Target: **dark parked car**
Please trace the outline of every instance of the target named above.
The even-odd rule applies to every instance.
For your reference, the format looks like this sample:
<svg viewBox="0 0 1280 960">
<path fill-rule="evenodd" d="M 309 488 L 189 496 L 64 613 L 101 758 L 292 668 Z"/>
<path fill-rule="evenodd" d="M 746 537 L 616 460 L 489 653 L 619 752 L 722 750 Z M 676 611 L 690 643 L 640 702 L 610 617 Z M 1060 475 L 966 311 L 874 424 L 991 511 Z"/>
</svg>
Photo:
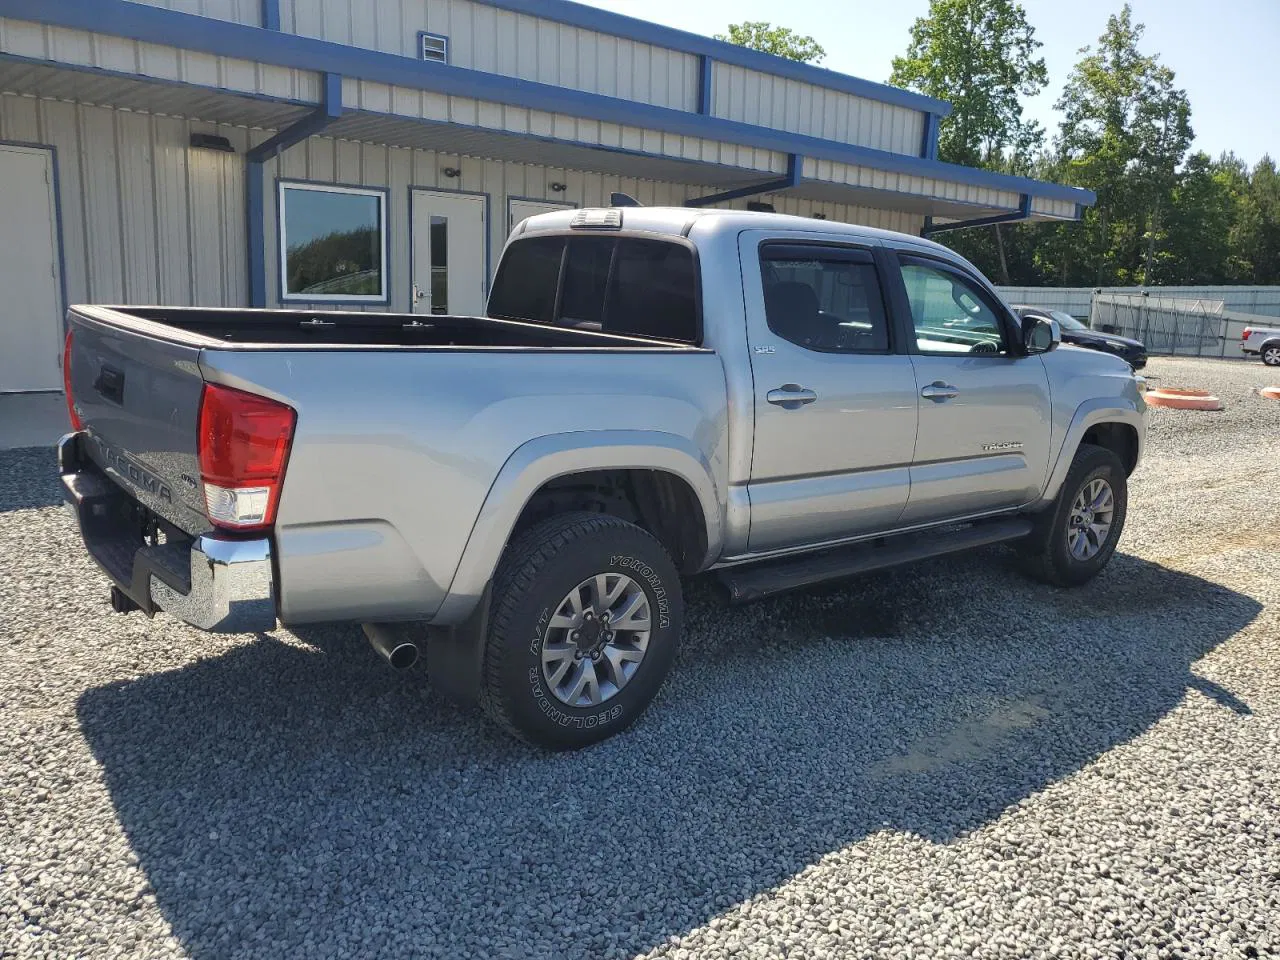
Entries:
<svg viewBox="0 0 1280 960">
<path fill-rule="evenodd" d="M 1072 316 L 1061 311 L 1015 304 L 1012 308 L 1020 318 L 1033 317 L 1056 320 L 1060 326 L 1062 342 L 1114 354 L 1124 359 L 1136 370 L 1145 367 L 1147 360 L 1146 347 L 1142 342 L 1112 334 L 1093 330 Z"/>
</svg>

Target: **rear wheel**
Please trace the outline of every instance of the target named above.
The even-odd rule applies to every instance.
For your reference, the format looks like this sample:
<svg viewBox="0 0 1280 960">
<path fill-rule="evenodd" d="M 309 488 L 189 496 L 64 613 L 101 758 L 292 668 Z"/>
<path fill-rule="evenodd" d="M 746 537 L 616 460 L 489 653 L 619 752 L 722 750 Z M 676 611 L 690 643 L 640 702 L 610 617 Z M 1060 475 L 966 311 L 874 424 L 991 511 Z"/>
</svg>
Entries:
<svg viewBox="0 0 1280 960">
<path fill-rule="evenodd" d="M 1262 348 L 1261 354 L 1264 364 L 1271 366 L 1280 366 L 1280 344 L 1268 344 Z"/>
<path fill-rule="evenodd" d="M 1124 525 L 1127 507 L 1127 479 L 1122 462 L 1111 450 L 1091 444 L 1082 444 L 1076 453 L 1066 479 L 1053 506 L 1037 516 L 1032 534 L 1017 547 L 1028 561 L 1029 572 L 1038 579 L 1057 586 L 1076 586 L 1088 582 L 1104 568 L 1113 554 Z"/>
<path fill-rule="evenodd" d="M 545 520 L 518 537 L 506 550 L 495 580 L 492 614 L 486 643 L 482 703 L 490 717 L 518 737 L 549 748 L 569 749 L 597 742 L 623 730 L 638 718 L 664 682 L 675 656 L 681 628 L 683 602 L 677 571 L 662 546 L 644 530 L 620 519 L 602 514 L 576 513 Z"/>
</svg>

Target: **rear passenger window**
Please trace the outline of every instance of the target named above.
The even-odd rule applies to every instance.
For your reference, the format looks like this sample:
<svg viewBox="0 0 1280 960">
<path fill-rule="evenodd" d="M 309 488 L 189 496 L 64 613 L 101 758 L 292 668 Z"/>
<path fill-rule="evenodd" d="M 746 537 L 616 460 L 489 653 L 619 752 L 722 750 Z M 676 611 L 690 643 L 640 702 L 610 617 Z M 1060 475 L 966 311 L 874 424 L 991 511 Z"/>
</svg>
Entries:
<svg viewBox="0 0 1280 960">
<path fill-rule="evenodd" d="M 797 345 L 820 352 L 886 352 L 889 348 L 888 322 L 874 262 L 869 252 L 844 248 L 790 244 L 765 246 L 760 254 L 767 324 L 775 334 Z"/>
<path fill-rule="evenodd" d="M 522 319 L 549 322 L 553 319 L 565 240 L 563 237 L 541 237 L 522 240 L 512 243 L 504 253 L 488 305 L 488 315 L 492 317 Z"/>
<path fill-rule="evenodd" d="M 700 338 L 696 268 L 690 247 L 669 241 L 594 235 L 529 238 L 512 242 L 504 255 L 489 302 L 489 316 L 552 322 L 560 326 L 696 344 Z M 560 254 L 564 253 L 564 267 L 560 270 Z"/>
<path fill-rule="evenodd" d="M 687 247 L 662 241 L 623 239 L 618 242 L 605 314 L 605 330 L 612 332 L 693 343 L 698 340 L 696 282 L 692 252 Z"/>
</svg>

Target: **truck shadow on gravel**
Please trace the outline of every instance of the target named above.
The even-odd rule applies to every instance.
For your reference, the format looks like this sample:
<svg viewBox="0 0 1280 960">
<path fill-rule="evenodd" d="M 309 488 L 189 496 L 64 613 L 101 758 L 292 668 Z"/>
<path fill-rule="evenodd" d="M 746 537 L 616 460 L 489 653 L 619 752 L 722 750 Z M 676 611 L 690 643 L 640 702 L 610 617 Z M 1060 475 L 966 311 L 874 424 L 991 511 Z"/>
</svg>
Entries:
<svg viewBox="0 0 1280 960">
<path fill-rule="evenodd" d="M 692 585 L 687 640 L 672 680 L 646 717 L 626 735 L 577 754 L 548 754 L 510 741 L 472 713 L 456 709 L 425 688 L 421 675 L 394 675 L 371 653 L 356 627 L 319 628 L 264 638 L 180 669 L 87 691 L 78 703 L 81 728 L 101 764 L 121 823 L 176 936 L 193 958 L 309 956 L 574 957 L 632 956 L 700 926 L 736 904 L 770 891 L 825 855 L 882 830 L 902 831 L 945 844 L 1148 729 L 1196 689 L 1239 716 L 1249 705 L 1194 673 L 1194 661 L 1247 625 L 1261 609 L 1255 601 L 1216 584 L 1123 555 L 1089 588 L 1066 593 L 1025 582 L 1002 551 L 990 550 L 743 608 L 724 609 L 705 585 Z M 175 642 L 197 644 L 199 636 L 174 627 Z"/>
</svg>

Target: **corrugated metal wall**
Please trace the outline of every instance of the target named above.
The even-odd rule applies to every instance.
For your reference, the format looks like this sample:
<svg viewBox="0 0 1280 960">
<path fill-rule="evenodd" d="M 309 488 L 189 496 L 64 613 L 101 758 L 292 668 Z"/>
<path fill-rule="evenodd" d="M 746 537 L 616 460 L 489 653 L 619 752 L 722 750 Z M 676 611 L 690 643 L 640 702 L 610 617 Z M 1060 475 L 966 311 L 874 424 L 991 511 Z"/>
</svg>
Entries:
<svg viewBox="0 0 1280 960">
<path fill-rule="evenodd" d="M 240 92 L 317 103 L 320 98 L 320 74 L 211 55 L 79 30 L 46 26 L 19 20 L 0 18 L 0 51 L 8 54 L 170 80 L 182 81 Z"/>
<path fill-rule="evenodd" d="M 1021 197 L 1017 193 L 929 178 L 897 173 L 824 160 L 806 158 L 803 165 L 803 174 L 806 178 L 890 191 L 941 198 L 988 207 L 1017 209 Z"/>
<path fill-rule="evenodd" d="M 698 63 L 693 55 L 461 0 L 281 0 L 281 29 L 307 36 L 417 58 L 419 30 L 448 36 L 451 63 L 456 66 L 545 83 L 682 110 L 697 109 Z"/>
<path fill-rule="evenodd" d="M 61 227 L 68 297 L 71 302 L 242 305 L 247 299 L 242 156 L 188 148 L 191 131 L 213 132 L 228 137 L 242 154 L 249 136 L 246 129 L 27 97 L 0 94 L 0 139 L 55 146 L 61 201 Z"/>
<path fill-rule="evenodd" d="M 403 312 L 410 310 L 410 187 L 485 193 L 489 198 L 488 221 L 492 271 L 507 237 L 507 197 L 543 199 L 583 206 L 605 206 L 612 191 L 626 192 L 647 206 L 683 204 L 685 198 L 706 190 L 692 185 L 651 181 L 528 164 L 494 161 L 421 150 L 315 137 L 265 164 L 267 206 L 268 302 L 278 304 L 279 274 L 275 216 L 276 178 L 390 188 L 389 230 L 391 310 Z M 820 211 L 829 219 L 918 233 L 923 218 L 904 213 L 786 198 L 773 199 L 779 212 L 808 216 Z M 448 166 L 461 170 L 459 178 L 445 178 L 441 171 Z M 563 193 L 550 190 L 553 181 L 566 184 Z M 727 205 L 743 210 L 747 200 Z M 254 131 L 255 143 L 267 135 Z"/>
<path fill-rule="evenodd" d="M 923 134 L 924 114 L 916 110 L 892 105 L 734 65 L 716 62 L 713 67 L 712 112 L 714 116 L 776 129 L 913 156 L 920 156 Z"/>
<path fill-rule="evenodd" d="M 257 26 L 261 24 L 262 0 L 132 0 L 137 2 L 181 12 Z"/>
<path fill-rule="evenodd" d="M 1076 203 L 1069 201 L 1057 200 L 1041 197 L 1033 197 L 1031 208 L 1033 212 L 1051 217 L 1076 220 Z"/>
<path fill-rule="evenodd" d="M 663 133 L 636 127 L 510 106 L 468 98 L 398 87 L 371 81 L 343 79 L 343 100 L 348 106 L 374 113 L 448 122 L 574 142 L 739 167 L 745 170 L 780 174 L 786 170 L 787 157 L 782 153 L 695 137 Z M 540 144 L 532 141 L 527 149 L 535 155 L 541 148 Z"/>
<path fill-rule="evenodd" d="M 66 102 L 0 94 L 0 139 L 55 146 L 61 196 L 61 224 L 68 294 L 71 302 L 123 302 L 234 306 L 248 303 L 243 152 L 270 136 L 270 132 Z M 604 205 L 613 190 L 629 193 L 646 205 L 677 205 L 706 189 L 695 185 L 662 182 L 316 137 L 267 164 L 267 272 L 270 302 L 276 303 L 278 275 L 275 233 L 275 177 L 389 187 L 390 275 L 394 310 L 409 309 L 409 187 L 470 190 L 489 195 L 489 240 L 494 266 L 507 235 L 507 197 L 556 200 L 581 206 Z M 821 212 L 828 218 L 917 233 L 922 221 L 910 214 L 795 199 L 762 197 L 783 212 L 806 216 Z M 193 131 L 217 133 L 230 139 L 236 154 L 189 148 Z M 450 165 L 461 170 L 460 178 L 445 178 L 441 171 Z M 566 184 L 564 192 L 550 190 L 552 181 Z"/>
</svg>

